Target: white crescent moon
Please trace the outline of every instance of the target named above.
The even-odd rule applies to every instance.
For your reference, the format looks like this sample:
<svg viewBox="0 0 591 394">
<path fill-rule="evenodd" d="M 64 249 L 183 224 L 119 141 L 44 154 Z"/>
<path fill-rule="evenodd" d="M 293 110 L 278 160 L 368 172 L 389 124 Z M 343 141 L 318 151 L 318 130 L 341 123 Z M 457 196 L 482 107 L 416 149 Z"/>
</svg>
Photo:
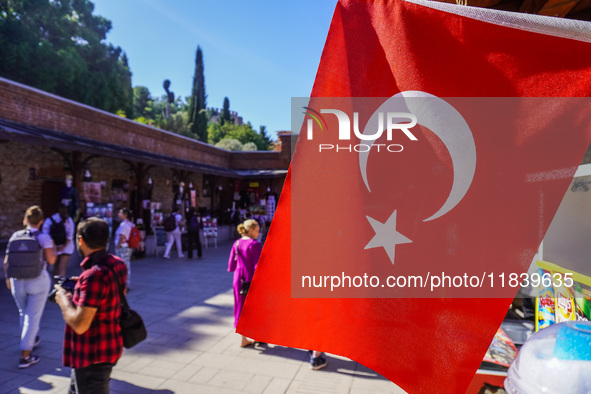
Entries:
<svg viewBox="0 0 591 394">
<path fill-rule="evenodd" d="M 454 174 L 452 189 L 447 199 L 441 208 L 434 214 L 422 221 L 429 221 L 440 217 L 452 210 L 463 198 L 471 185 L 475 171 L 476 163 L 476 150 L 473 135 L 468 125 L 460 113 L 452 106 L 444 100 L 438 97 L 422 91 L 406 91 L 394 95 L 381 105 L 372 115 L 363 131 L 364 135 L 375 134 L 378 127 L 378 113 L 399 112 L 411 113 L 417 117 L 418 123 L 428 128 L 440 138 L 448 150 L 451 157 Z M 359 162 L 362 178 L 367 188 L 371 192 L 367 178 L 367 162 L 372 148 L 369 152 L 359 152 Z M 404 98 L 414 98 L 409 101 Z"/>
</svg>

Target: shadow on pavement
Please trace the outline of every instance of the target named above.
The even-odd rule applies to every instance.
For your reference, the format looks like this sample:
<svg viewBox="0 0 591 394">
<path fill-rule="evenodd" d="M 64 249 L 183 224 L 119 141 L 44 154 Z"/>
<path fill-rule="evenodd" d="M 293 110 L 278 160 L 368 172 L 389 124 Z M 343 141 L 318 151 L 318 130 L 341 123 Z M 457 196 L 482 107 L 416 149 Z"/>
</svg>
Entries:
<svg viewBox="0 0 591 394">
<path fill-rule="evenodd" d="M 387 380 L 384 377 L 370 369 L 354 361 L 329 354 L 324 355 L 328 362 L 327 370 L 341 374 L 364 379 Z M 263 343 L 256 343 L 254 349 L 263 355 L 274 356 L 291 359 L 308 363 L 310 355 L 308 350 L 292 348 L 276 345 L 271 345 Z"/>
<path fill-rule="evenodd" d="M 127 382 L 114 379 L 111 379 L 111 394 L 174 394 L 174 392 L 166 389 L 162 390 L 146 388 L 135 385 Z"/>
<path fill-rule="evenodd" d="M 153 257 L 132 261 L 132 291 L 128 294 L 129 305 L 143 317 L 149 338 L 132 349 L 125 350 L 115 369 L 120 375 L 110 381 L 112 394 L 198 392 L 206 386 L 210 392 L 217 392 L 231 383 L 240 388 L 247 376 L 255 383 L 271 381 L 274 392 L 287 392 L 288 386 L 309 375 L 302 374 L 309 366 L 308 350 L 261 343 L 247 349 L 238 349 L 239 336 L 233 327 L 233 310 L 232 273 L 227 272 L 227 260 L 231 242 L 217 248 L 204 249 L 204 258 L 199 260 L 173 258 L 169 260 Z M 48 302 L 41 323 L 41 345 L 34 351 L 42 360 L 36 366 L 22 370 L 18 369 L 19 344 L 18 311 L 9 291 L 5 287 L 0 289 L 0 350 L 4 356 L 0 358 L 0 394 L 39 392 L 67 392 L 70 369 L 62 366 L 62 350 L 65 324 L 58 306 Z M 327 354 L 328 367 L 311 375 L 321 383 L 340 375 L 349 386 L 354 379 L 357 386 L 373 390 L 379 380 L 386 380 L 373 371 L 345 358 Z M 74 255 L 68 266 L 68 275 L 80 274 L 79 257 Z M 243 352 L 250 352 L 252 367 L 244 367 Z M 366 387 L 359 380 L 371 381 Z M 257 364 L 266 370 L 256 371 Z"/>
</svg>

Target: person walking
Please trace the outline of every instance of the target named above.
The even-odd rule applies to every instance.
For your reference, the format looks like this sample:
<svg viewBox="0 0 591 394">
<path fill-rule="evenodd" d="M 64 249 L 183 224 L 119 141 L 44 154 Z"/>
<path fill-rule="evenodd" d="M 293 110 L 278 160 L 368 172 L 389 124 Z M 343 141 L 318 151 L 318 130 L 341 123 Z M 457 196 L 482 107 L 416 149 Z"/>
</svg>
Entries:
<svg viewBox="0 0 591 394">
<path fill-rule="evenodd" d="M 184 225 L 184 220 L 182 216 L 179 212 L 179 208 L 177 207 L 170 216 L 174 218 L 174 229 L 170 230 L 172 226 L 168 227 L 166 221 L 171 221 L 170 218 L 165 219 L 164 226 L 167 233 L 167 242 L 165 250 L 163 257 L 166 259 L 170 259 L 170 253 L 173 245 L 175 242 L 179 259 L 185 257 L 182 253 L 181 229 Z"/>
<path fill-rule="evenodd" d="M 237 226 L 238 232 L 243 236 L 234 243 L 229 257 L 228 272 L 234 272 L 233 281 L 234 303 L 234 327 L 236 327 L 242 310 L 250 282 L 251 282 L 262 250 L 261 244 L 257 241 L 260 231 L 260 227 L 256 220 L 249 219 Z M 242 335 L 241 347 L 246 347 L 255 343 Z"/>
<path fill-rule="evenodd" d="M 193 258 L 193 250 L 195 246 L 197 249 L 197 254 L 198 258 L 202 258 L 202 246 L 199 233 L 201 229 L 202 225 L 201 218 L 196 208 L 192 207 L 190 211 L 187 228 L 188 238 L 188 258 L 191 259 Z"/>
<path fill-rule="evenodd" d="M 43 213 L 39 206 L 31 206 L 26 211 L 23 222 L 27 229 L 14 233 L 10 238 L 7 249 L 7 254 L 4 260 L 4 268 L 7 288 L 11 291 L 19 312 L 19 323 L 21 332 L 20 349 L 21 353 L 18 368 L 26 368 L 40 361 L 39 357 L 32 354 L 32 350 L 39 342 L 39 332 L 40 322 L 47 299 L 51 284 L 51 280 L 44 263 L 55 264 L 56 258 L 53 241 L 49 235 L 42 233 L 39 229 L 43 221 Z M 34 273 L 23 267 L 33 267 Z"/>
<path fill-rule="evenodd" d="M 133 251 L 133 249 L 129 247 L 128 241 L 132 230 L 133 224 L 129 219 L 130 217 L 130 212 L 127 208 L 123 208 L 118 212 L 118 216 L 121 222 L 116 231 L 114 239 L 115 245 L 115 254 L 123 260 L 127 268 L 127 289 L 130 285 L 131 271 L 131 258 Z"/>
<path fill-rule="evenodd" d="M 119 323 L 121 315 L 121 306 L 120 289 L 126 285 L 127 268 L 121 259 L 106 252 L 109 236 L 109 225 L 99 218 L 89 218 L 79 224 L 77 235 L 78 250 L 84 258 L 81 264 L 83 271 L 77 280 L 72 294 L 56 284 L 56 301 L 61 310 L 66 326 L 63 349 L 63 365 L 71 368 L 69 394 L 108 394 L 110 389 L 109 385 L 112 369 L 122 354 L 123 340 Z"/>
<path fill-rule="evenodd" d="M 56 248 L 57 259 L 53 267 L 53 275 L 57 275 L 62 277 L 66 276 L 68 262 L 74 251 L 74 240 L 75 224 L 72 218 L 68 216 L 68 207 L 64 204 L 60 204 L 56 213 L 44 220 L 42 227 L 42 232 L 51 236 Z"/>
</svg>

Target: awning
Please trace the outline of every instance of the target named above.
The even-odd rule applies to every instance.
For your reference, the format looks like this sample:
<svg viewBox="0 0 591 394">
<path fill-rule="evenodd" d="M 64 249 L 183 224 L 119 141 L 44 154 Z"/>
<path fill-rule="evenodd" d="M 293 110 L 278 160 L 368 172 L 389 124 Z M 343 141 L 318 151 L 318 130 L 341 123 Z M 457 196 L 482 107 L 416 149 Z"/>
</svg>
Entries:
<svg viewBox="0 0 591 394">
<path fill-rule="evenodd" d="M 246 178 L 252 177 L 263 178 L 274 178 L 284 176 L 287 174 L 288 170 L 234 170 L 235 173 L 241 177 Z"/>
</svg>

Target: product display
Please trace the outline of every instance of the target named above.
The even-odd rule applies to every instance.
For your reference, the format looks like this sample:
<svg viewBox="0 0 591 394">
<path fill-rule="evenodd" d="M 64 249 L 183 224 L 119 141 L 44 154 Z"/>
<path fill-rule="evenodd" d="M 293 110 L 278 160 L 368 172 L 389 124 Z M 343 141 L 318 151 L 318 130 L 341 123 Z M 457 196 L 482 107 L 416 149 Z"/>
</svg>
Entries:
<svg viewBox="0 0 591 394">
<path fill-rule="evenodd" d="M 555 323 L 555 308 L 554 289 L 552 285 L 544 286 L 540 280 L 540 284 L 538 287 L 538 297 L 536 297 L 536 316 L 535 320 L 536 324 L 535 328 L 536 332 Z M 546 275 L 546 276 L 550 275 L 550 272 L 541 268 L 538 268 L 538 272 L 542 278 Z"/>
<path fill-rule="evenodd" d="M 538 289 L 538 296 L 536 299 L 536 332 L 553 324 L 568 321 L 586 321 L 590 320 L 591 304 L 591 278 L 585 275 L 571 271 L 558 265 L 544 261 L 538 261 L 537 264 L 541 280 Z"/>
</svg>

